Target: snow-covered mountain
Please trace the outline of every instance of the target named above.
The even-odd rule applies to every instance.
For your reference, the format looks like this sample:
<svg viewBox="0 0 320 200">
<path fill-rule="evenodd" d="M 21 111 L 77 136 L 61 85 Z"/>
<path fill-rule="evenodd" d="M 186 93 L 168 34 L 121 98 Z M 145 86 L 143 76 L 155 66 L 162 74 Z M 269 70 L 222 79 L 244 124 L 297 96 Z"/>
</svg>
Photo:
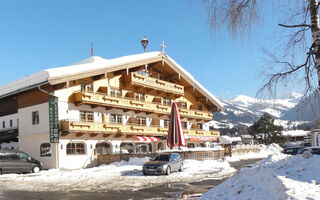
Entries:
<svg viewBox="0 0 320 200">
<path fill-rule="evenodd" d="M 228 99 L 218 98 L 223 104 L 225 108 L 223 112 L 218 113 L 214 113 L 214 120 L 210 122 L 210 126 L 214 126 L 216 128 L 232 128 L 236 125 L 244 125 L 249 126 L 259 119 L 261 115 L 266 112 L 272 115 L 276 119 L 275 122 L 280 125 L 290 128 L 292 126 L 301 124 L 307 121 L 312 121 L 313 117 L 311 116 L 310 112 L 306 112 L 305 116 L 301 115 L 301 112 L 297 112 L 300 106 L 299 103 L 301 99 L 302 95 L 295 93 L 291 93 L 284 98 L 272 100 L 262 100 L 243 95 L 240 95 L 234 98 L 227 100 Z"/>
</svg>

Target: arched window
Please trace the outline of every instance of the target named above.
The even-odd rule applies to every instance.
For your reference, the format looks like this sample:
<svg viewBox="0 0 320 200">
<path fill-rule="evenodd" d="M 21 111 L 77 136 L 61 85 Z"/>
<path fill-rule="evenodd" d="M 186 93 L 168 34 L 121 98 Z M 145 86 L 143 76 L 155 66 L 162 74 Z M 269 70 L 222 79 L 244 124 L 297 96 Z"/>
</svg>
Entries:
<svg viewBox="0 0 320 200">
<path fill-rule="evenodd" d="M 195 147 L 194 143 L 188 143 L 187 148 L 195 148 Z"/>
<path fill-rule="evenodd" d="M 108 143 L 102 142 L 104 143 L 97 143 L 96 146 L 97 155 L 101 155 L 110 154 L 112 153 L 112 149 L 110 144 Z"/>
<path fill-rule="evenodd" d="M 157 150 L 164 150 L 164 144 L 161 142 L 159 142 L 157 146 Z"/>
<path fill-rule="evenodd" d="M 76 142 L 71 142 L 73 143 L 68 143 L 67 146 L 66 151 L 68 156 L 69 155 L 82 155 L 86 153 L 85 149 L 85 145 L 84 143 Z"/>
<path fill-rule="evenodd" d="M 151 143 L 147 144 L 149 143 L 137 143 L 136 146 L 136 153 L 145 153 L 152 152 L 152 145 Z"/>
<path fill-rule="evenodd" d="M 206 147 L 206 144 L 204 143 L 200 143 L 200 147 Z"/>
<path fill-rule="evenodd" d="M 51 157 L 51 144 L 49 143 L 42 143 L 40 146 L 40 157 Z"/>
<path fill-rule="evenodd" d="M 123 153 L 134 153 L 134 148 L 132 143 L 121 143 L 120 148 L 120 152 Z"/>
</svg>

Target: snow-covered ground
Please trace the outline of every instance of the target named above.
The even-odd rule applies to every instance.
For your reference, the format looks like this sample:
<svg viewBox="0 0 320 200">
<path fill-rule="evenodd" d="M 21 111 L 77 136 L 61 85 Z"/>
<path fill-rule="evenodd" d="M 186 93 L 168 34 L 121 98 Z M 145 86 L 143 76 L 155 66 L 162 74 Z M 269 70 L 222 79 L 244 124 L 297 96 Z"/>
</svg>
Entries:
<svg viewBox="0 0 320 200">
<path fill-rule="evenodd" d="M 192 160 L 184 160 L 184 168 L 183 172 L 177 172 L 173 173 L 168 176 L 143 176 L 141 171 L 143 163 L 149 159 L 147 158 L 133 158 L 128 162 L 124 161 L 92 168 L 86 169 L 66 171 L 64 170 L 53 169 L 41 172 L 37 174 L 6 174 L 1 176 L 0 179 L 1 190 L 15 190 L 38 191 L 97 191 L 120 190 L 136 190 L 154 185 L 171 182 L 179 182 L 198 181 L 213 178 L 223 178 L 231 175 L 235 173 L 236 169 L 232 168 L 227 160 L 231 160 L 231 157 L 224 161 L 220 160 L 206 160 L 202 161 Z M 259 158 L 266 157 L 274 151 L 274 148 L 262 146 L 262 149 L 260 153 L 252 153 L 241 156 L 233 156 L 232 159 L 237 160 L 242 159 Z"/>
<path fill-rule="evenodd" d="M 234 173 L 235 169 L 231 167 L 228 162 L 213 160 L 195 161 L 197 160 L 184 160 L 184 172 L 177 172 L 173 173 L 168 176 L 143 176 L 141 169 L 144 162 L 148 161 L 148 158 L 132 158 L 129 162 L 123 161 L 111 164 L 88 169 L 65 171 L 54 169 L 46 171 L 43 171 L 37 174 L 27 174 L 23 175 L 15 174 L 10 174 L 2 175 L 0 181 L 1 189 L 14 190 L 41 191 L 71 191 L 75 190 L 88 191 L 100 191 L 113 190 L 138 189 L 167 182 L 172 182 L 196 180 L 201 180 L 207 177 L 219 177 L 228 176 Z"/>
<path fill-rule="evenodd" d="M 320 155 L 314 155 L 309 158 L 305 158 L 301 155 L 291 156 L 279 153 L 274 148 L 275 152 L 263 160 L 255 164 L 250 168 L 242 169 L 231 178 L 224 182 L 220 185 L 210 190 L 202 196 L 201 200 L 216 199 L 222 200 L 245 199 L 262 199 L 266 200 L 285 199 L 300 199 L 298 200 L 307 199 L 309 200 L 314 199 L 320 199 Z"/>
</svg>

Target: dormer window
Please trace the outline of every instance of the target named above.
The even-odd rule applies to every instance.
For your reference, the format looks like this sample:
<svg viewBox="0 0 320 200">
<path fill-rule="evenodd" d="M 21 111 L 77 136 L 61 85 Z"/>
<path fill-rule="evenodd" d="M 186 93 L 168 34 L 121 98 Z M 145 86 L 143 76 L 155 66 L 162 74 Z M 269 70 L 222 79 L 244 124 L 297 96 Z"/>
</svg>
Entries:
<svg viewBox="0 0 320 200">
<path fill-rule="evenodd" d="M 187 103 L 185 102 L 181 102 L 181 106 L 183 109 L 187 109 Z"/>
</svg>

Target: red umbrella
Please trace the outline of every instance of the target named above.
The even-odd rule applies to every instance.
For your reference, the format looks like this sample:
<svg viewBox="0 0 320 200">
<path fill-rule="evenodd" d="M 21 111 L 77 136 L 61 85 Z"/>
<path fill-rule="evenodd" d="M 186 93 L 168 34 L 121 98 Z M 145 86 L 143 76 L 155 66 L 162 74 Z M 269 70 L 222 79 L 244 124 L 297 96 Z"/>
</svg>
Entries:
<svg viewBox="0 0 320 200">
<path fill-rule="evenodd" d="M 184 134 L 183 132 L 180 118 L 177 105 L 175 101 L 172 105 L 170 119 L 168 134 L 167 141 L 167 145 L 170 146 L 185 146 L 186 144 Z"/>
</svg>

